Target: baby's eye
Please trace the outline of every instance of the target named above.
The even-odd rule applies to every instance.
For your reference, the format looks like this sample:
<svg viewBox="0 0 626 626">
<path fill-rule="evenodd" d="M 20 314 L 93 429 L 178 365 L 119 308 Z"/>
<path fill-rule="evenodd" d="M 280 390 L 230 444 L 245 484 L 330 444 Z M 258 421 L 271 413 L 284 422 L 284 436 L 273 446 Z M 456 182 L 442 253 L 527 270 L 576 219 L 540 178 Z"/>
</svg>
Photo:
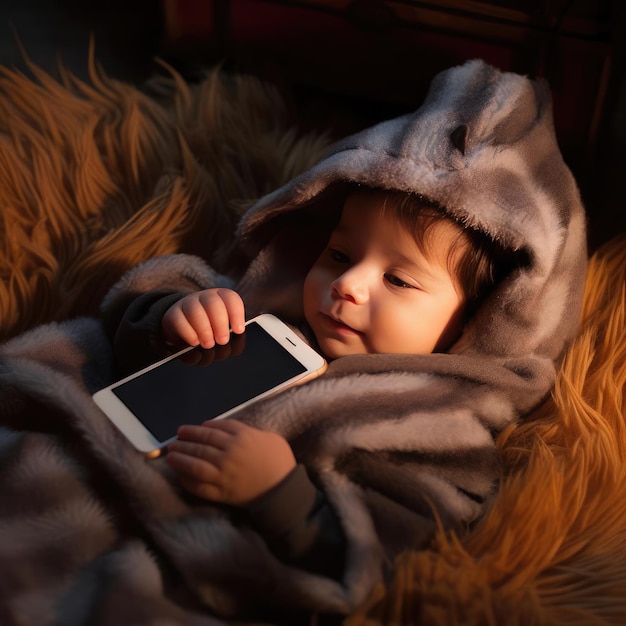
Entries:
<svg viewBox="0 0 626 626">
<path fill-rule="evenodd" d="M 396 287 L 403 288 L 415 288 L 414 286 L 404 281 L 395 275 L 386 273 L 384 277 L 389 283 Z"/>
<path fill-rule="evenodd" d="M 341 264 L 349 263 L 349 257 L 344 253 L 336 249 L 330 249 L 329 251 L 332 260 L 338 263 L 343 263 Z"/>
</svg>

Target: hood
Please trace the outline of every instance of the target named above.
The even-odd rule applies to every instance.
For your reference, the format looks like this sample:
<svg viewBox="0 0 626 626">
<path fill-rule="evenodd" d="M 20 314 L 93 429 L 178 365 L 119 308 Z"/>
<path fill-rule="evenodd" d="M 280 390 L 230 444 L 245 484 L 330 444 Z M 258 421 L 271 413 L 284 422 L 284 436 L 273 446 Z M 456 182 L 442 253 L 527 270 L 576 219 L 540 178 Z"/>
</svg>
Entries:
<svg viewBox="0 0 626 626">
<path fill-rule="evenodd" d="M 478 230 L 525 260 L 483 302 L 450 352 L 502 356 L 534 355 L 556 360 L 577 329 L 587 259 L 584 209 L 574 177 L 562 158 L 554 131 L 550 91 L 546 83 L 496 69 L 477 59 L 440 73 L 433 80 L 424 103 L 417 111 L 379 124 L 338 142 L 320 163 L 256 203 L 241 220 L 238 235 L 241 245 L 253 261 L 242 283 L 244 290 L 274 284 L 274 295 L 295 312 L 297 305 L 286 301 L 300 296 L 286 286 L 299 283 L 327 238 L 337 213 L 330 194 L 336 182 L 351 182 L 377 188 L 421 194 L 463 224 Z"/>
</svg>

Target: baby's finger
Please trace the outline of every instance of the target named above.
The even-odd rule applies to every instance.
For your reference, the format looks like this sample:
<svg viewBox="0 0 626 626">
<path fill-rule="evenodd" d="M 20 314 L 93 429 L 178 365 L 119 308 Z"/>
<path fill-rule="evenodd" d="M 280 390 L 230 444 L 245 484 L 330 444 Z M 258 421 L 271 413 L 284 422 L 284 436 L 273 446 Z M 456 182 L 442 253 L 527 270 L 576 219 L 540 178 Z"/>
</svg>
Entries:
<svg viewBox="0 0 626 626">
<path fill-rule="evenodd" d="M 210 290 L 200 294 L 199 301 L 203 308 L 211 326 L 213 335 L 215 342 L 222 345 L 227 344 L 230 339 L 230 324 L 229 313 L 226 304 L 221 295 L 222 290 Z"/>
<path fill-rule="evenodd" d="M 239 334 L 243 333 L 245 329 L 245 307 L 241 296 L 236 292 L 229 289 L 218 289 L 218 293 L 224 302 L 229 318 L 230 327 L 234 333 Z"/>
<path fill-rule="evenodd" d="M 241 433 L 247 430 L 257 430 L 253 427 L 235 419 L 217 419 L 203 422 L 200 427 L 213 433 L 207 436 L 212 437 L 214 441 L 227 441 L 228 438 Z M 217 433 L 221 433 L 221 436 Z"/>
<path fill-rule="evenodd" d="M 220 462 L 224 455 L 221 449 L 204 444 L 179 440 L 171 442 L 168 446 L 168 453 L 177 453 L 182 454 L 204 461 L 216 467 L 220 466 Z"/>
<path fill-rule="evenodd" d="M 184 299 L 181 304 L 182 311 L 186 318 L 188 323 L 197 335 L 200 345 L 205 348 L 212 348 L 215 344 L 216 340 L 212 321 L 207 310 L 203 302 L 202 295 L 195 298 Z"/>
<path fill-rule="evenodd" d="M 167 454 L 166 459 L 172 469 L 185 476 L 194 480 L 205 482 L 215 481 L 219 475 L 219 471 L 215 466 L 208 462 L 199 458 L 182 453 L 174 451 Z"/>
<path fill-rule="evenodd" d="M 180 426 L 177 431 L 178 440 L 173 440 L 169 446 L 176 445 L 181 442 L 187 442 L 197 444 L 222 450 L 226 448 L 231 437 L 230 431 L 212 427 L 213 423 L 209 422 L 207 426 L 189 425 Z"/>
<path fill-rule="evenodd" d="M 191 346 L 197 346 L 200 342 L 197 334 L 185 315 L 180 306 L 174 306 L 167 311 L 163 318 L 162 323 L 163 335 L 165 341 L 173 344 L 182 341 Z"/>
</svg>

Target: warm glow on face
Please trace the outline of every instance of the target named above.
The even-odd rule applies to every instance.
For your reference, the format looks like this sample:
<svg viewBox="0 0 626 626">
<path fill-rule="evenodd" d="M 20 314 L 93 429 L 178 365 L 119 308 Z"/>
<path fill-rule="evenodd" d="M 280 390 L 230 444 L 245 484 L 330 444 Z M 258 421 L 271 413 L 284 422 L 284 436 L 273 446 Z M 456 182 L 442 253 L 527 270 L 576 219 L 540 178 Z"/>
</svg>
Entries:
<svg viewBox="0 0 626 626">
<path fill-rule="evenodd" d="M 428 236 L 429 252 L 427 259 L 412 236 L 391 213 L 381 211 L 385 197 L 383 193 L 356 192 L 347 197 L 339 223 L 333 232 L 326 247 L 307 275 L 304 286 L 304 309 L 306 319 L 315 335 L 321 350 L 330 359 L 352 354 L 385 353 L 423 354 L 444 350 L 461 330 L 463 303 L 447 266 L 447 253 L 460 228 L 445 220 L 435 224 Z"/>
</svg>

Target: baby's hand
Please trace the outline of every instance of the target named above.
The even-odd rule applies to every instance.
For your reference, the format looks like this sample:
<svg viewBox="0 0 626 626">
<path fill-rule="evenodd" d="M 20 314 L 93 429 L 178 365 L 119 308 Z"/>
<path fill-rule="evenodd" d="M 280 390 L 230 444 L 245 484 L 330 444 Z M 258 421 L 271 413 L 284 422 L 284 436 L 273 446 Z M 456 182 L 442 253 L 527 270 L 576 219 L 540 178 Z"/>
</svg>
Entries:
<svg viewBox="0 0 626 626">
<path fill-rule="evenodd" d="M 166 342 L 176 344 L 182 341 L 192 346 L 200 345 L 204 348 L 212 348 L 216 343 L 223 345 L 229 342 L 230 336 L 230 329 L 237 334 L 244 333 L 245 317 L 244 304 L 240 296 L 235 291 L 224 288 L 214 288 L 193 293 L 181 299 L 167 310 L 162 320 L 163 335 Z"/>
<path fill-rule="evenodd" d="M 245 504 L 274 487 L 296 467 L 296 461 L 288 442 L 278 434 L 257 429 L 235 420 L 223 419 L 205 423 L 200 426 L 181 426 L 178 431 L 178 439 L 169 444 L 167 459 L 171 467 L 180 474 L 180 482 L 188 491 L 198 496 L 212 501 L 235 505 Z"/>
</svg>

